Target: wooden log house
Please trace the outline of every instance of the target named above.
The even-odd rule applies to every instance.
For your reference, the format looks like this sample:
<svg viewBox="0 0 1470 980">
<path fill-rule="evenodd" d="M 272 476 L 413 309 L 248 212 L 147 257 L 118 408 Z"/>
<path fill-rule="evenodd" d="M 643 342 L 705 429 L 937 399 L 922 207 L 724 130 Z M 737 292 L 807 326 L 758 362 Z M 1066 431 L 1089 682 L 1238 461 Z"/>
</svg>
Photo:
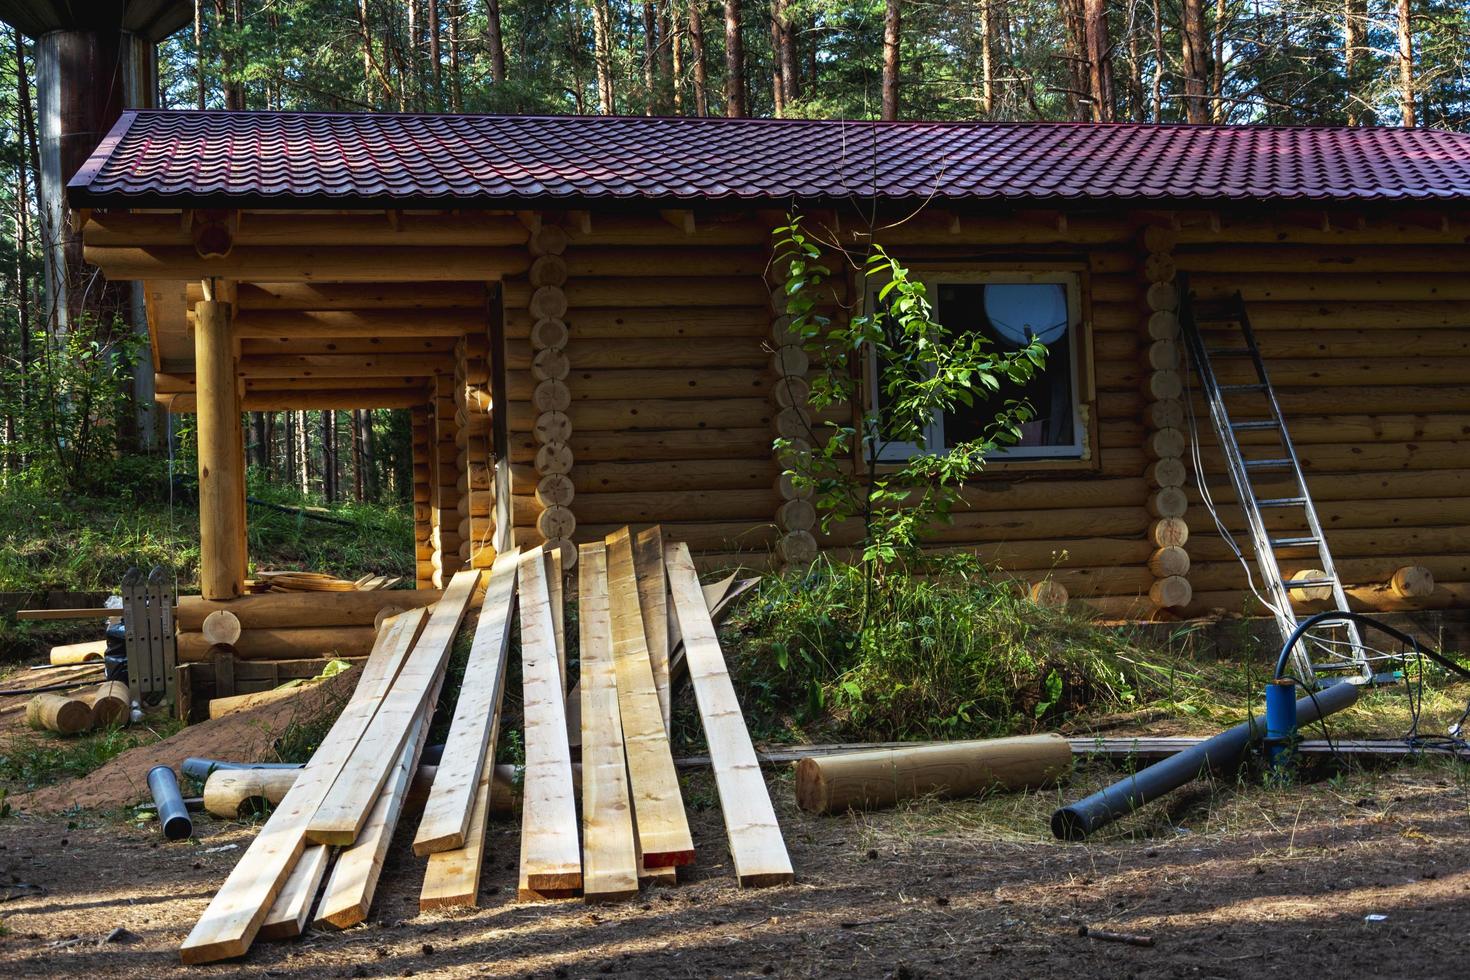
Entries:
<svg viewBox="0 0 1470 980">
<path fill-rule="evenodd" d="M 809 362 L 788 332 L 771 235 L 794 207 L 830 243 L 833 268 L 877 240 L 925 279 L 941 319 L 1013 344 L 1018 320 L 1052 348 L 1046 374 L 1026 392 L 1041 408 L 1019 447 L 996 456 L 933 546 L 974 551 L 1025 583 L 1056 583 L 1110 616 L 1181 615 L 1246 605 L 1246 573 L 1202 505 L 1191 457 L 1213 475 L 1218 517 L 1229 530 L 1242 529 L 1178 334 L 1181 273 L 1198 300 L 1244 297 L 1343 578 L 1363 609 L 1465 605 L 1470 588 L 1470 136 L 1431 131 L 1063 124 L 864 123 L 709 119 L 360 115 L 128 111 L 69 185 L 91 261 L 113 279 L 144 280 L 159 404 L 199 416 L 203 593 L 210 599 L 239 595 L 245 575 L 241 411 L 402 407 L 413 411 L 415 526 L 420 585 L 440 586 L 461 566 L 488 567 L 498 549 L 555 541 L 570 567 L 577 547 L 626 524 L 662 523 L 669 538 L 689 542 L 705 567 L 808 561 L 819 549 L 850 550 L 856 529 L 820 533 L 813 506 L 783 478 L 772 437 L 804 434 L 813 420 L 800 384 Z M 844 317 L 866 300 L 851 271 L 834 277 L 828 313 Z M 936 418 L 936 438 L 974 426 L 975 417 Z"/>
</svg>

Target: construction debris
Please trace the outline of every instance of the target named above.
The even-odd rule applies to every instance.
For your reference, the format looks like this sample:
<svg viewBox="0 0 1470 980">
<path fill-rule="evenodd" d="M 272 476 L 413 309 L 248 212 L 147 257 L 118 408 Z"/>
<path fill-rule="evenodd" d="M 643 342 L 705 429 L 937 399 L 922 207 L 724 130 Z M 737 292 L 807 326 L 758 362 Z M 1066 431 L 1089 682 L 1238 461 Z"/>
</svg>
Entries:
<svg viewBox="0 0 1470 980">
<path fill-rule="evenodd" d="M 673 882 L 676 867 L 696 859 L 670 749 L 665 712 L 670 690 L 659 662 L 681 642 L 711 753 L 737 879 L 746 887 L 790 882 L 792 867 L 714 630 L 710 609 L 728 595 L 729 581 L 711 598 L 702 590 L 685 546 L 664 541 L 657 530 L 636 536 L 624 528 L 600 543 L 583 546 L 579 557 L 580 707 L 575 728 L 582 744 L 583 766 L 571 762 L 559 549 L 502 552 L 490 570 L 460 697 L 415 839 L 415 851 L 428 859 L 419 908 L 477 904 L 488 815 L 514 807 L 509 767 L 493 765 L 512 611 L 519 603 L 524 719 L 519 897 L 525 901 L 582 896 L 589 901 L 634 896 L 642 879 Z M 305 767 L 294 771 L 225 770 L 211 776 L 205 792 L 223 810 L 257 794 L 280 802 L 181 947 L 184 963 L 211 962 L 244 954 L 256 938 L 298 935 L 307 922 L 340 928 L 364 921 L 371 908 L 386 850 L 411 789 L 456 632 L 485 573 L 458 572 L 430 611 L 412 610 L 385 621 L 348 705 Z"/>
</svg>

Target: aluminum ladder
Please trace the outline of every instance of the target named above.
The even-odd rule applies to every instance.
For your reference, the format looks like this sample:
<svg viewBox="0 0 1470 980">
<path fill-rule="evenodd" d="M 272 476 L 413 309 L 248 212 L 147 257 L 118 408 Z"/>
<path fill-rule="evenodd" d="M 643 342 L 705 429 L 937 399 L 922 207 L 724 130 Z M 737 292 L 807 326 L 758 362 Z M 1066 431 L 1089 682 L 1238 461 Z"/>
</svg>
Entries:
<svg viewBox="0 0 1470 980">
<path fill-rule="evenodd" d="M 1239 291 L 1222 303 L 1195 304 L 1181 276 L 1180 324 L 1225 461 L 1230 481 L 1246 518 L 1247 532 L 1284 643 L 1299 624 L 1291 604 L 1292 593 L 1328 587 L 1336 609 L 1348 610 L 1347 597 L 1336 568 Z M 1376 680 L 1358 625 L 1352 620 L 1323 622 L 1323 631 L 1303 637 L 1292 652 L 1291 663 L 1300 681 L 1313 687 L 1344 680 L 1367 684 Z M 1256 379 L 1248 383 L 1219 384 L 1214 361 L 1248 359 Z M 1239 432 L 1272 432 L 1279 446 L 1264 453 L 1245 454 L 1238 438 Z M 1284 496 L 1262 497 L 1255 489 L 1258 477 L 1288 475 L 1294 489 Z M 1280 562 L 1300 563 L 1313 552 L 1320 575 L 1285 579 Z M 1262 512 L 1269 510 L 1298 516 L 1288 532 L 1269 532 Z"/>
</svg>

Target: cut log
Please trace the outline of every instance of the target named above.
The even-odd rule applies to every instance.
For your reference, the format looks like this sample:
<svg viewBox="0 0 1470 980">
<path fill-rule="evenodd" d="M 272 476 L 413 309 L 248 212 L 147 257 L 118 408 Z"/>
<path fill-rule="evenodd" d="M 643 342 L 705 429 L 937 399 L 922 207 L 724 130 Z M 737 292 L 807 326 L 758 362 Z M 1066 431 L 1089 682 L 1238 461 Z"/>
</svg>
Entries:
<svg viewBox="0 0 1470 980">
<path fill-rule="evenodd" d="M 307 685 L 297 685 L 290 687 L 279 687 L 263 691 L 211 699 L 208 704 L 208 718 L 213 719 L 278 701 L 292 699 L 308 689 Z"/>
<path fill-rule="evenodd" d="M 120 681 L 106 681 L 100 685 L 90 698 L 91 728 L 105 728 L 117 725 L 126 725 L 129 719 L 131 699 L 128 684 Z"/>
<path fill-rule="evenodd" d="M 1030 587 L 1028 593 L 1030 600 L 1040 606 L 1051 608 L 1065 608 L 1069 600 L 1069 593 L 1065 586 L 1060 583 L 1050 579 L 1046 579 L 1033 583 Z"/>
<path fill-rule="evenodd" d="M 733 863 L 740 886 L 749 887 L 790 883 L 795 876 L 724 659 L 687 545 L 673 542 L 666 547 L 665 556 L 672 597 L 685 649 L 685 656 L 708 743 Z"/>
<path fill-rule="evenodd" d="M 274 806 L 281 802 L 301 773 L 300 767 L 279 769 L 219 769 L 211 772 L 204 786 L 203 801 L 206 811 L 221 818 L 234 819 L 262 804 Z M 505 764 L 494 767 L 489 810 L 493 814 L 507 814 L 514 811 L 518 800 L 515 766 Z M 437 766 L 419 765 L 410 788 L 409 801 L 427 799 L 437 772 Z"/>
<path fill-rule="evenodd" d="M 234 613 L 228 610 L 215 610 L 205 617 L 200 630 L 204 639 L 211 645 L 234 645 L 239 640 L 242 630 L 241 623 Z"/>
<path fill-rule="evenodd" d="M 519 549 L 512 549 L 497 556 L 492 567 L 445 748 L 436 783 L 427 802 L 413 842 L 414 852 L 420 856 L 463 847 L 471 828 L 471 818 L 479 788 L 482 765 L 487 755 L 493 760 L 497 737 L 492 721 L 498 717 L 504 689 L 510 626 L 514 604 Z"/>
<path fill-rule="evenodd" d="M 613 655 L 619 708 L 639 852 L 646 867 L 657 868 L 693 863 L 694 850 L 651 665 L 636 576 L 632 536 L 626 527 L 606 538 Z"/>
<path fill-rule="evenodd" d="M 1332 588 L 1328 584 L 1300 589 L 1290 589 L 1290 595 L 1294 600 L 1306 603 L 1317 602 L 1329 602 L 1333 599 Z M 1298 570 L 1289 577 L 1291 581 L 1322 579 L 1327 577 L 1324 570 L 1312 568 Z"/>
<path fill-rule="evenodd" d="M 1190 557 L 1184 548 L 1176 546 L 1166 546 L 1155 551 L 1148 561 L 1148 567 L 1155 575 L 1161 578 L 1186 575 L 1190 567 Z"/>
<path fill-rule="evenodd" d="M 245 954 L 303 852 L 306 825 L 373 719 L 383 694 L 395 680 L 422 625 L 425 614 L 416 611 L 398 619 L 385 631 L 370 657 L 351 700 L 259 834 L 255 838 L 182 945 L 181 958 L 185 964 L 212 962 Z"/>
<path fill-rule="evenodd" d="M 523 554 L 519 566 L 525 763 L 520 869 L 529 898 L 538 897 L 533 893 L 573 891 L 582 887 L 582 871 L 565 708 L 543 554 L 539 547 Z"/>
<path fill-rule="evenodd" d="M 244 629 L 235 644 L 230 644 L 236 656 L 242 659 L 308 659 L 327 656 L 360 657 L 368 655 L 373 647 L 376 635 L 371 625 L 365 626 L 320 628 Z M 215 645 L 207 640 L 202 632 L 181 632 L 176 639 L 177 658 L 182 662 L 201 662 L 209 659 L 211 650 Z M 322 593 L 308 593 L 315 597 Z"/>
<path fill-rule="evenodd" d="M 1056 733 L 906 748 L 875 750 L 801 759 L 796 766 L 796 801 L 804 811 L 822 814 L 887 807 L 906 800 L 932 795 L 948 799 L 977 795 L 988 790 L 1037 788 L 1053 783 L 1072 769 L 1071 745 Z"/>
<path fill-rule="evenodd" d="M 1189 580 L 1178 576 L 1157 579 L 1149 588 L 1149 597 L 1156 607 L 1163 609 L 1180 608 L 1188 605 L 1192 598 L 1193 593 Z"/>
<path fill-rule="evenodd" d="M 314 843 L 349 845 L 356 840 L 420 716 L 430 712 L 443 675 L 450 648 L 482 574 L 475 569 L 456 573 L 440 602 L 433 609 L 422 634 L 364 734 L 307 827 L 307 837 Z"/>
<path fill-rule="evenodd" d="M 583 746 L 582 821 L 584 844 L 583 894 L 587 900 L 611 900 L 632 897 L 638 893 L 638 865 L 612 646 L 605 545 L 600 542 L 581 545 L 579 563 L 581 680 L 581 742 Z"/>
<path fill-rule="evenodd" d="M 33 696 L 26 704 L 26 722 L 32 729 L 47 730 L 65 735 L 72 735 L 88 730 L 92 724 L 92 712 L 90 704 L 85 700 L 57 693 L 44 693 Z"/>
<path fill-rule="evenodd" d="M 103 660 L 106 647 L 106 640 L 97 640 L 71 644 L 53 646 L 50 651 L 49 662 L 54 666 L 73 665 Z"/>
<path fill-rule="evenodd" d="M 1189 539 L 1189 528 L 1187 522 L 1182 518 L 1174 517 L 1156 519 L 1149 527 L 1149 541 L 1159 548 L 1183 547 Z"/>
<path fill-rule="evenodd" d="M 1392 575 L 1389 583 L 1394 596 L 1400 599 L 1407 599 L 1427 597 L 1435 592 L 1435 579 L 1431 570 L 1422 566 L 1412 565 L 1399 568 Z"/>
</svg>

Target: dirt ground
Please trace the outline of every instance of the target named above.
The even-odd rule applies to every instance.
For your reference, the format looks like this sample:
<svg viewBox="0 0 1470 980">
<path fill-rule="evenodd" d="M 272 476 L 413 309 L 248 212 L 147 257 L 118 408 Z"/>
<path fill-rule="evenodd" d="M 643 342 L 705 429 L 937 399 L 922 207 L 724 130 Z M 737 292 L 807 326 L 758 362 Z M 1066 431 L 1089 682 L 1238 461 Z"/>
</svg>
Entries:
<svg viewBox="0 0 1470 980">
<path fill-rule="evenodd" d="M 707 774 L 687 778 L 699 862 L 678 887 L 649 890 L 628 903 L 591 906 L 575 901 L 517 905 L 514 898 L 519 829 L 513 820 L 493 823 L 480 909 L 418 915 L 416 903 L 423 865 L 407 848 L 415 813 L 403 820 L 368 923 L 345 932 L 311 932 L 301 940 L 258 944 L 242 962 L 185 969 L 176 948 L 255 830 L 200 816 L 194 842 L 162 843 L 156 829 L 102 814 L 46 819 L 14 816 L 0 823 L 1 976 L 537 977 L 959 977 L 1139 977 L 1374 976 L 1463 977 L 1470 973 L 1470 769 L 1442 760 L 1343 773 L 1292 789 L 1197 784 L 1081 845 L 1054 842 L 1045 821 L 1059 799 L 1074 799 L 1117 773 L 1091 767 L 1058 791 L 961 802 L 926 801 L 901 810 L 836 818 L 812 817 L 794 809 L 790 772 L 772 772 L 770 783 L 799 879 L 795 886 L 745 891 L 734 888 L 718 805 Z M 1151 949 L 1079 936 L 1079 926 L 1149 935 Z"/>
</svg>

